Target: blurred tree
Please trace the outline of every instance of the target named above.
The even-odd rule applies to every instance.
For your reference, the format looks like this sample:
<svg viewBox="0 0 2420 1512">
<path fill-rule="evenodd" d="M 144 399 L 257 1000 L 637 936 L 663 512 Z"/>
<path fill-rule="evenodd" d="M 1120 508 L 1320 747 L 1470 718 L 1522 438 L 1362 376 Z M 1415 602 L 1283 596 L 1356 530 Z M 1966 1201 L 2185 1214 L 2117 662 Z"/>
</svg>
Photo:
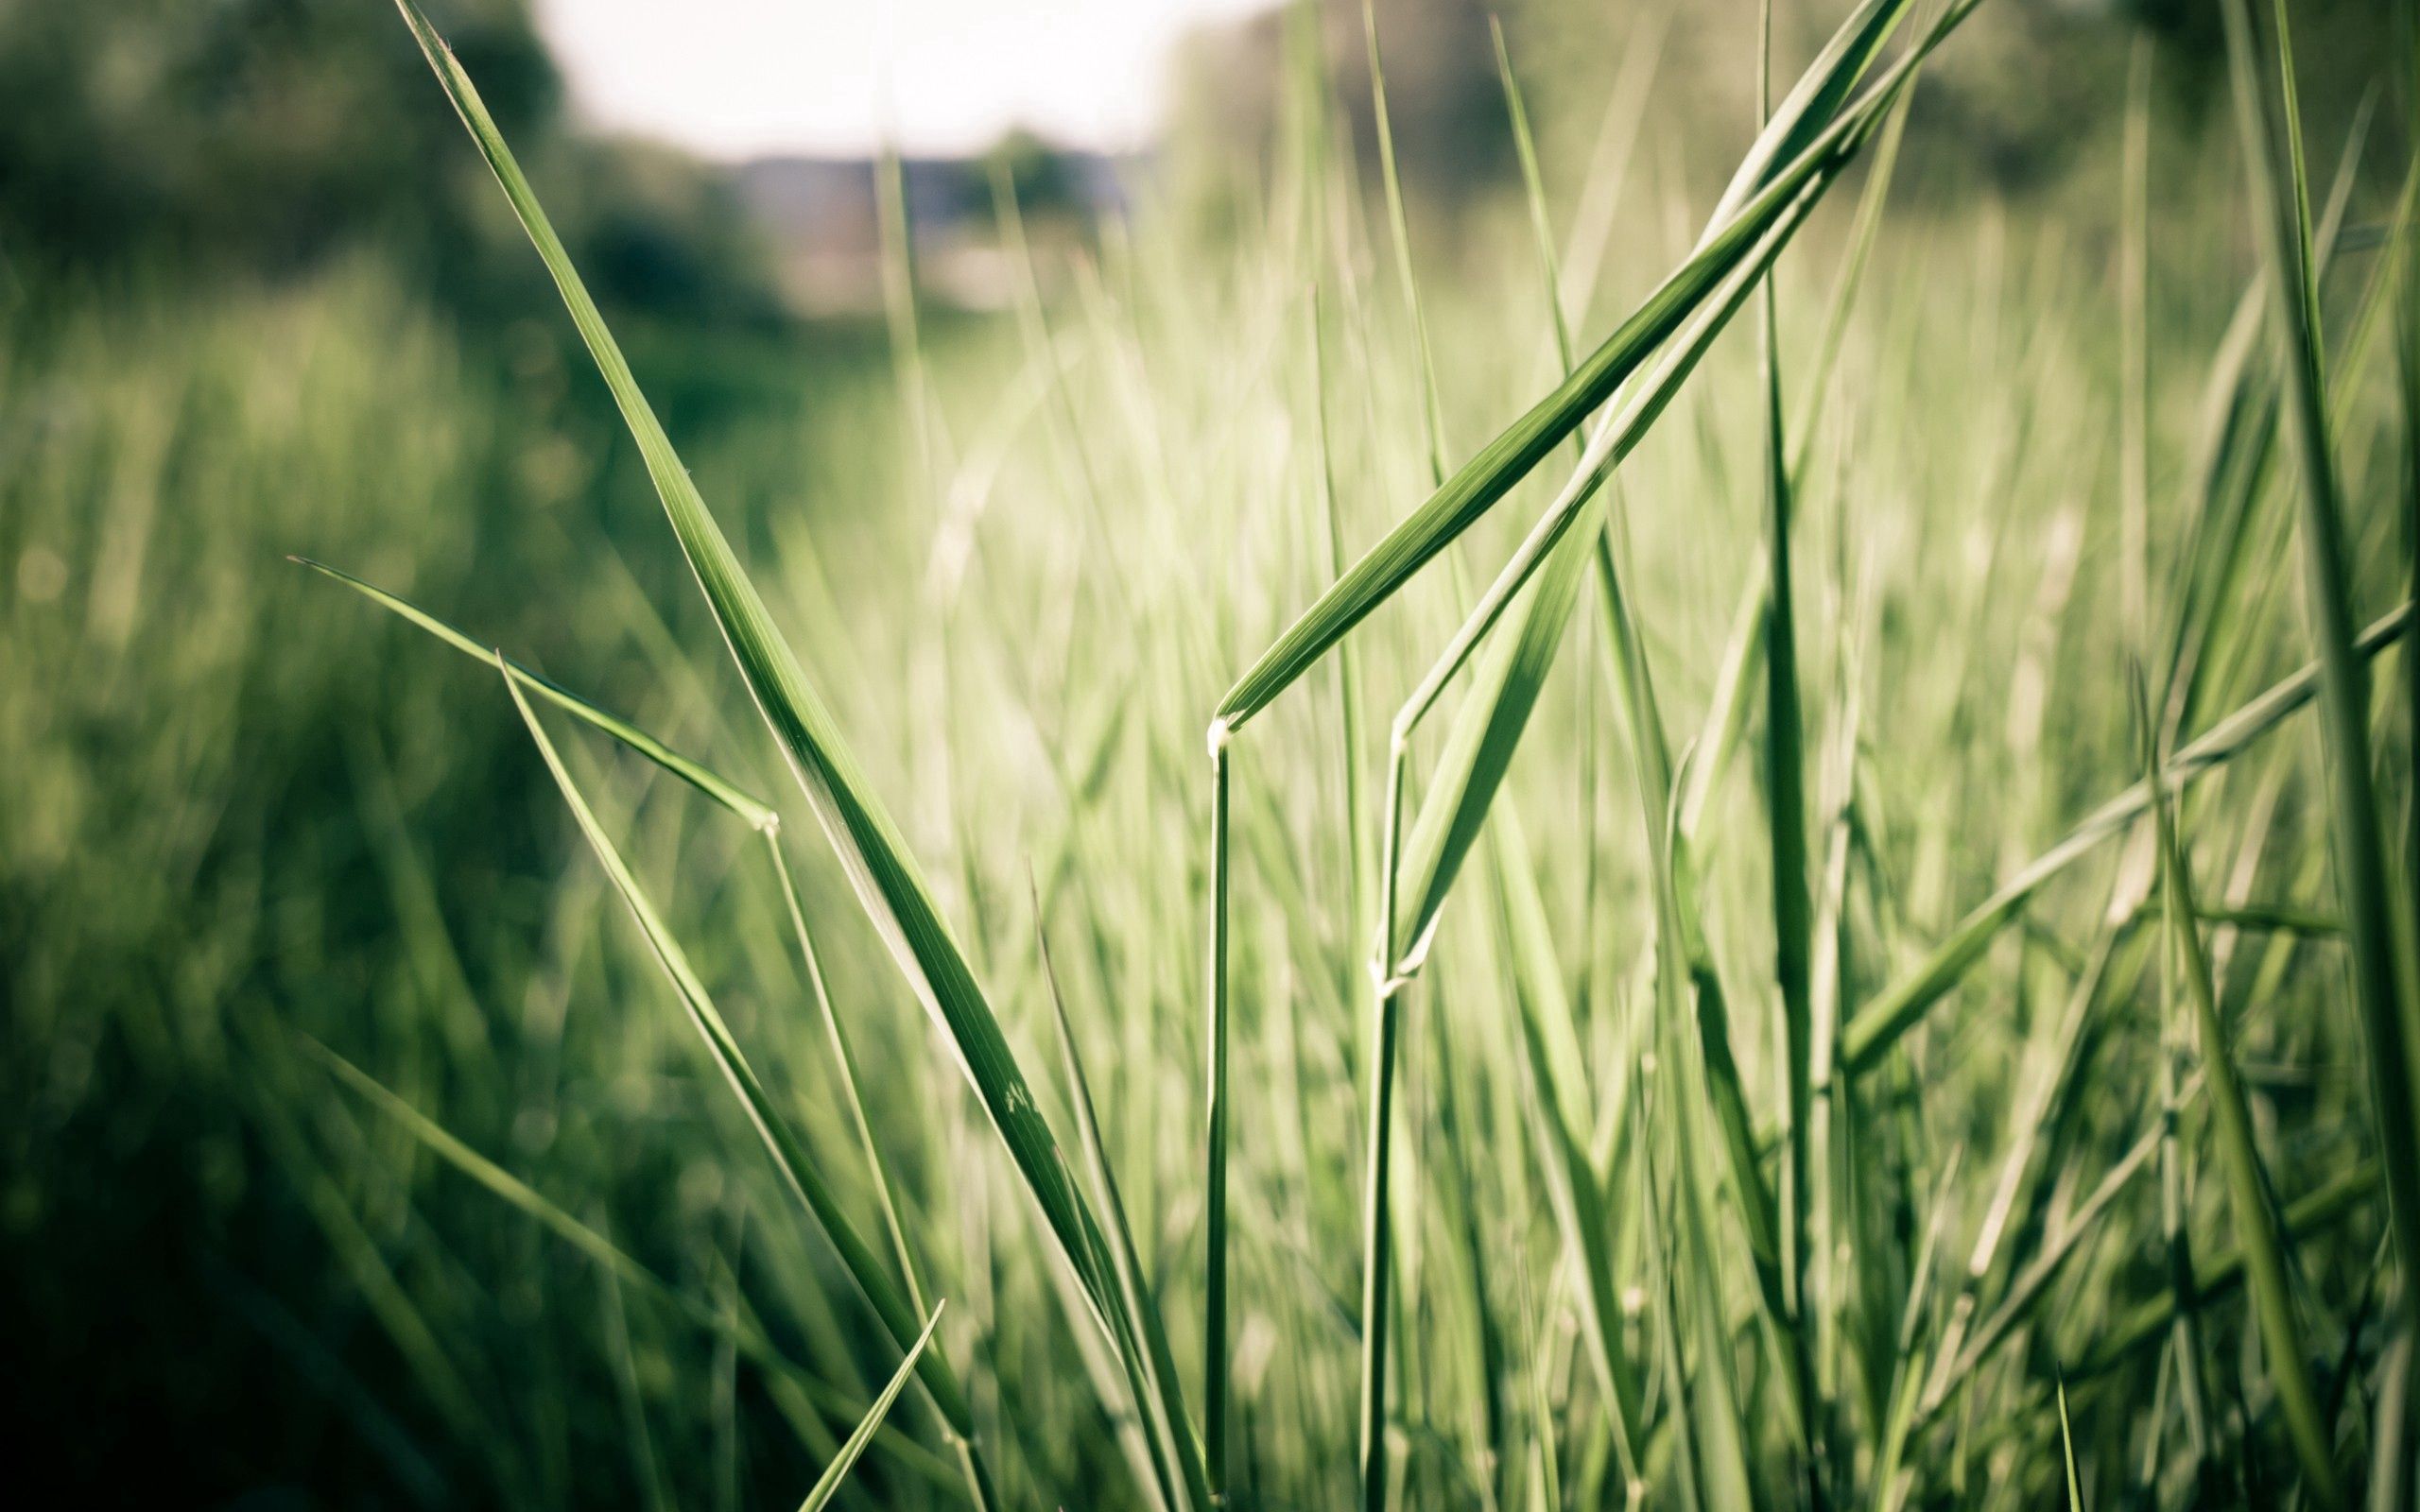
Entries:
<svg viewBox="0 0 2420 1512">
<path fill-rule="evenodd" d="M 452 301 L 480 302 L 532 277 L 526 251 L 390 6 L 357 0 L 0 0 L 0 255 L 11 261 L 93 271 L 134 261 L 198 276 L 283 277 L 365 244 Z M 626 303 L 747 302 L 752 271 L 739 215 L 715 206 L 717 187 L 685 163 L 657 155 L 622 189 L 602 150 L 564 132 L 562 84 L 523 0 L 428 0 L 427 7 L 532 171 L 576 180 L 561 228 L 579 252 L 595 236 L 619 250 L 595 271 L 601 292 Z"/>
</svg>

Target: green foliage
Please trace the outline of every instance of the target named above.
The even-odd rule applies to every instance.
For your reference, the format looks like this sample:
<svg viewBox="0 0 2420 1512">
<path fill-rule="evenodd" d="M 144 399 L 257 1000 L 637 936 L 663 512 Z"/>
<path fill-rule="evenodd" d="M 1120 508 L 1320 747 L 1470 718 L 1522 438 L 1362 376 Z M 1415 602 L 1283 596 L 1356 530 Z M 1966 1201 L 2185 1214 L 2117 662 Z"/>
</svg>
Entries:
<svg viewBox="0 0 2420 1512">
<path fill-rule="evenodd" d="M 581 170 L 521 144 L 416 10 L 429 176 L 490 170 L 559 299 L 472 337 L 378 260 L 216 301 L 37 269 L 0 299 L 0 1326 L 39 1395 L 13 1418 L 76 1482 L 118 1488 L 143 1454 L 212 1502 L 284 1485 L 329 1503 L 888 1505 L 1451 1508 L 2314 1504 L 2397 1490 L 2412 1350 L 2392 1131 L 2409 968 L 2411 558 L 2397 481 L 2413 476 L 2405 259 L 2384 257 L 2420 192 L 2377 193 L 2380 136 L 2350 142 L 2325 194 L 2275 25 L 2240 33 L 2260 256 L 2239 245 L 2240 193 L 2186 217 L 2147 192 L 2164 171 L 2235 181 L 2143 121 L 2124 197 L 1909 202 L 1888 171 L 1965 61 L 1958 11 L 1868 0 L 1773 60 L 1805 77 L 1710 182 L 1651 144 L 1700 118 L 1609 101 L 1609 146 L 1584 178 L 1533 117 L 1518 12 L 1494 53 L 1521 193 L 1449 260 L 1402 197 L 1361 198 L 1327 60 L 1306 22 L 1284 148 L 1215 255 L 1146 215 L 1056 292 L 1026 282 L 1013 326 L 929 320 L 896 257 L 885 345 L 819 333 L 795 349 L 609 319 L 553 210 Z"/>
</svg>

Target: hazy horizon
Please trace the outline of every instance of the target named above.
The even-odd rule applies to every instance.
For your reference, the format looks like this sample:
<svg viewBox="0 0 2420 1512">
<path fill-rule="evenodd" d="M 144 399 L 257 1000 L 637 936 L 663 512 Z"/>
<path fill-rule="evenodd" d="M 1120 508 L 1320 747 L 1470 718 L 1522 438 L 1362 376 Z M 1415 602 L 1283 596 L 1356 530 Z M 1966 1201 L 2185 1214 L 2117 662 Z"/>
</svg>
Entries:
<svg viewBox="0 0 2420 1512">
<path fill-rule="evenodd" d="M 888 136 L 911 155 L 977 153 L 1013 128 L 1028 128 L 1064 146 L 1122 153 L 1149 145 L 1165 111 L 1169 55 L 1190 28 L 1267 9 L 1271 0 L 1040 0 L 1004 6 L 981 0 L 891 0 L 863 8 L 783 0 L 692 0 L 672 26 L 653 0 L 535 0 L 536 14 L 581 119 L 600 129 L 655 138 L 721 163 L 769 156 L 861 156 L 875 150 Z"/>
</svg>

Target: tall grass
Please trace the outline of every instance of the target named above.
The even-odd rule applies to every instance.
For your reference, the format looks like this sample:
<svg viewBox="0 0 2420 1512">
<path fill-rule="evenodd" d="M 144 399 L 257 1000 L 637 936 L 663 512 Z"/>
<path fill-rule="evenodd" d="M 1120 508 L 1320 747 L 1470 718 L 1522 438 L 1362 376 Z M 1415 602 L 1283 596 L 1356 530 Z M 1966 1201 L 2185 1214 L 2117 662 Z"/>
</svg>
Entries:
<svg viewBox="0 0 2420 1512">
<path fill-rule="evenodd" d="M 244 977 L 206 952 L 108 1008 L 112 1050 L 198 1079 L 279 1215 L 222 1290 L 407 1499 L 872 1504 L 1445 1507 L 2344 1504 L 2409 1486 L 2411 1314 L 2408 699 L 2409 526 L 2379 500 L 2413 474 L 2408 168 L 2365 124 L 2316 188 L 2282 20 L 2228 9 L 2245 133 L 2235 156 L 2171 135 L 2137 84 L 2116 196 L 1945 205 L 1898 182 L 1973 4 L 1835 7 L 1803 59 L 1784 25 L 1733 58 L 1760 118 L 1706 121 L 1627 70 L 1589 166 L 1532 118 L 1520 15 L 1495 37 L 1520 181 L 1463 248 L 1434 240 L 1404 190 L 1374 13 L 1363 26 L 1378 133 L 1355 141 L 1310 9 L 1291 24 L 1282 132 L 1232 247 L 1210 250 L 1146 215 L 1063 266 L 999 204 L 1018 309 L 994 333 L 922 303 L 896 164 L 881 176 L 886 310 L 873 361 L 807 374 L 804 438 L 692 434 L 633 334 L 595 305 L 469 73 L 407 0 L 403 18 L 563 299 L 583 387 L 637 448 L 593 510 L 539 513 L 491 404 L 373 308 L 281 403 L 320 406 L 299 458 L 241 399 L 239 332 L 211 334 L 184 378 L 119 378 L 120 419 L 63 421 L 0 485 L 6 649 L 71 669 L 57 700 L 9 699 L 0 741 L 47 803 L 0 816 L 12 900 L 110 844 L 251 923 Z M 240 550 L 334 561 L 209 600 L 275 606 L 182 644 L 161 610 L 237 549 L 146 492 L 177 472 L 275 500 L 356 488 L 357 507 L 262 515 Z M 27 1106 L 75 1118 L 78 1040 L 60 991 L 112 943 L 84 896 L 43 906 L 11 975 Z M 345 802 L 297 841 L 242 768 L 268 739 Z M 0 387 L 101 368 L 112 332 L 6 341 Z M 1737 144 L 1734 174 L 1701 187 L 1653 149 L 1674 129 Z M 125 927 L 210 938 L 196 903 L 132 890 Z M 257 737 L 223 713 L 251 678 L 284 690 Z M 314 954 L 337 908 L 389 951 Z M 357 397 L 411 385 L 429 402 L 391 426 Z M 528 541 L 494 584 L 463 568 L 491 540 Z M 2152 192 L 2170 174 L 2208 191 L 2205 225 Z M 111 822 L 110 795 L 144 795 L 147 824 Z M 140 732 L 113 749 L 58 710 Z M 183 730 L 126 712 L 186 697 Z M 1658 17 L 1606 45 L 1660 48 Z"/>
</svg>

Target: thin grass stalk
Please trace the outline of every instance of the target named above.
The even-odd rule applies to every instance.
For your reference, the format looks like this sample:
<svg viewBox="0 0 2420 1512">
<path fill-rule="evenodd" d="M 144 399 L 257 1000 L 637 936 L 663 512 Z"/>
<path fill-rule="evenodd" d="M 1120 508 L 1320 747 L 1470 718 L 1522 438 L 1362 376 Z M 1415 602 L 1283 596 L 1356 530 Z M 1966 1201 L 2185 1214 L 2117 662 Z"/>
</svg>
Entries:
<svg viewBox="0 0 2420 1512">
<path fill-rule="evenodd" d="M 1038 888 L 1033 893 L 1037 947 L 1087 1169 L 1114 1246 L 1102 1258 L 1115 1276 L 1125 1303 L 1124 1315 L 1146 1322 L 1142 1338 L 1121 1327 L 1119 1340 L 1137 1410 L 1150 1425 L 1150 1440 L 1163 1501 L 1173 1507 L 1181 1505 L 1180 1491 L 1187 1483 L 1184 1423 L 1171 1419 L 1161 1405 L 1168 1396 L 1154 1383 L 1175 1379 L 1175 1366 L 1164 1332 L 1147 1327 L 1151 1314 L 1144 1301 L 1148 1280 L 1101 1129 L 1090 1082 L 1078 1048 L 1050 950 Z"/>
<path fill-rule="evenodd" d="M 500 654 L 494 662 L 523 720 L 579 825 L 676 990 L 686 1014 L 738 1098 L 793 1195 L 832 1243 L 844 1266 L 879 1318 L 903 1349 L 914 1340 L 923 1323 L 908 1305 L 842 1210 L 802 1143 L 778 1109 L 678 944 L 604 830 Z M 938 1356 L 928 1356 L 918 1373 L 950 1431 L 971 1446 L 975 1432 L 970 1410 L 955 1376 Z"/>
<path fill-rule="evenodd" d="M 923 1331 L 909 1348 L 897 1369 L 853 1433 L 804 1499 L 799 1512 L 820 1512 L 837 1496 L 846 1477 L 863 1452 L 914 1371 L 919 1357 L 928 1346 L 941 1316 L 944 1302 L 937 1303 Z"/>
<path fill-rule="evenodd" d="M 1394 147 L 1374 0 L 1363 0 L 1362 18 L 1368 65 L 1371 77 L 1372 102 L 1392 250 L 1416 347 L 1423 406 L 1422 413 L 1432 488 L 1443 484 L 1446 470 L 1443 415 L 1429 330 L 1413 266 L 1406 206 Z"/>
<path fill-rule="evenodd" d="M 1206 1271 L 1204 1288 L 1204 1467 L 1212 1506 L 1223 1505 L 1227 1497 L 1227 1431 L 1229 1384 L 1228 1263 L 1229 971 L 1230 934 L 1230 763 L 1226 741 L 1215 739 L 1208 751 L 1212 769 L 1210 948 L 1208 968 L 1205 1212 Z"/>
<path fill-rule="evenodd" d="M 930 1315 L 923 1281 L 908 1239 L 890 1163 L 875 1138 L 864 1101 L 855 1051 L 838 1019 L 792 873 L 776 834 L 768 831 L 764 839 L 816 1009 L 839 1072 L 853 1124 L 874 1183 L 889 1237 L 913 1308 L 920 1315 Z"/>
<path fill-rule="evenodd" d="M 1367 1084 L 1368 1124 L 1366 1140 L 1359 1367 L 1358 1467 L 1362 1512 L 1386 1512 L 1388 1469 L 1386 1432 L 1387 1367 L 1391 1313 L 1392 1119 L 1400 1014 L 1409 981 L 1390 969 L 1397 899 L 1407 750 L 1400 741 L 1392 744 L 1384 801 L 1378 915 L 1371 972 L 1374 988 L 1374 1014 Z"/>
<path fill-rule="evenodd" d="M 1812 1357 L 1804 1336 L 1811 1108 L 1810 971 L 1812 907 L 1809 894 L 1802 700 L 1798 679 L 1795 604 L 1790 552 L 1793 503 L 1780 372 L 1775 278 L 1769 268 L 1760 286 L 1758 364 L 1763 394 L 1764 488 L 1767 537 L 1764 759 L 1776 981 L 1782 1015 L 1787 1112 L 1777 1263 L 1783 1293 L 1781 1314 L 1775 1319 L 1797 1408 L 1806 1487 L 1811 1506 L 1826 1504 L 1817 1450 L 1815 1385 Z M 1759 110 L 1771 114 L 1772 3 L 1760 3 Z"/>
<path fill-rule="evenodd" d="M 2056 1382 L 2055 1397 L 2067 1504 L 2072 1512 L 2086 1512 L 2074 1444 L 2064 1374 Z"/>
</svg>

